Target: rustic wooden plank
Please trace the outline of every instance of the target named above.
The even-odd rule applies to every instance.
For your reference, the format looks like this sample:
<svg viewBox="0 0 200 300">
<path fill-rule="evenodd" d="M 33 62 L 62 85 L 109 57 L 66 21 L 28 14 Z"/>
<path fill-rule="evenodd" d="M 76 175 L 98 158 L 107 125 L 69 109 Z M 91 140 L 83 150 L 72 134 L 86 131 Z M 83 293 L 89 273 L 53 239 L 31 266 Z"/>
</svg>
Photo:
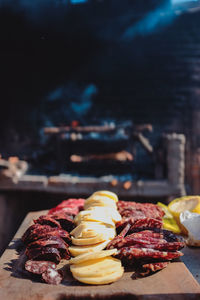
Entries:
<svg viewBox="0 0 200 300">
<path fill-rule="evenodd" d="M 114 283 L 108 285 L 98 286 L 91 286 L 82 284 L 73 279 L 69 272 L 63 283 L 58 286 L 54 286 L 33 281 L 32 279 L 23 277 L 19 271 L 21 267 L 22 260 L 19 256 L 16 249 L 20 238 L 26 229 L 32 222 L 32 220 L 42 214 L 46 213 L 46 211 L 29 213 L 20 227 L 11 243 L 0 259 L 0 299 L 13 300 L 23 300 L 27 299 L 38 300 L 85 299 L 136 299 L 140 300 L 155 299 L 162 300 L 172 299 L 180 300 L 184 299 L 195 300 L 200 299 L 200 286 L 183 263 L 179 261 L 171 263 L 167 268 L 148 277 L 135 280 L 133 272 L 126 272 L 121 279 Z"/>
</svg>

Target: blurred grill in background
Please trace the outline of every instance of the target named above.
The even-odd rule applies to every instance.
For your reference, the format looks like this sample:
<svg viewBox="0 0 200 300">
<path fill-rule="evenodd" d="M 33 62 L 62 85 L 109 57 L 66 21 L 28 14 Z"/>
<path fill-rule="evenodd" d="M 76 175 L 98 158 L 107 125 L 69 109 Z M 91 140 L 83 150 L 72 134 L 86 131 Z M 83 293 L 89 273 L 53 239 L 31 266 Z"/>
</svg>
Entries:
<svg viewBox="0 0 200 300">
<path fill-rule="evenodd" d="M 185 185 L 189 193 L 200 193 L 199 181 L 200 177 L 200 126 L 200 59 L 200 20 L 199 1 L 156 0 L 68 0 L 33 1 L 29 0 L 0 0 L 0 57 L 2 85 L 1 90 L 2 105 L 0 111 L 0 174 L 1 204 L 0 229 L 4 227 L 5 221 L 10 227 L 7 237 L 4 228 L 0 233 L 0 237 L 5 246 L 27 211 L 51 207 L 66 196 L 82 193 L 86 196 L 100 187 L 110 187 L 116 190 L 120 197 L 137 197 L 150 199 L 155 202 L 155 197 L 167 198 L 173 195 L 185 194 Z"/>
</svg>

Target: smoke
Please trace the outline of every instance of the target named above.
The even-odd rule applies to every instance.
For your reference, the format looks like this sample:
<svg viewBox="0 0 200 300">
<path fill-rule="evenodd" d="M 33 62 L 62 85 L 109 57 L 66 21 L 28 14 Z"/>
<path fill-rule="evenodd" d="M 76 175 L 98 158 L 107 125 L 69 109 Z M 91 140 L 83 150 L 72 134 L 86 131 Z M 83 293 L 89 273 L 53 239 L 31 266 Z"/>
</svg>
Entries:
<svg viewBox="0 0 200 300">
<path fill-rule="evenodd" d="M 72 111 L 77 114 L 75 115 L 81 116 L 86 115 L 89 111 L 92 105 L 92 98 L 97 92 L 98 91 L 95 85 L 93 84 L 89 84 L 83 91 L 81 94 L 79 99 L 77 100 L 79 101 L 72 101 L 70 104 Z"/>
<path fill-rule="evenodd" d="M 75 119 L 84 122 L 84 119 L 91 109 L 93 104 L 93 98 L 98 92 L 97 87 L 92 83 L 85 86 L 81 86 L 81 87 L 74 83 L 70 82 L 65 86 L 61 86 L 52 91 L 47 95 L 45 107 L 48 108 L 48 117 L 45 121 L 45 124 L 49 123 L 54 124 L 60 122 L 70 122 Z"/>
<path fill-rule="evenodd" d="M 131 25 L 126 29 L 122 36 L 122 40 L 131 40 L 135 38 L 137 36 L 144 36 L 152 33 L 157 30 L 159 30 L 171 24 L 177 16 L 177 15 L 173 9 L 172 6 L 171 2 L 167 2 L 162 5 L 154 10 L 150 12 L 143 18 L 139 21 L 138 22 Z"/>
<path fill-rule="evenodd" d="M 171 0 L 172 2 L 172 4 L 178 4 L 186 2 L 197 2 L 200 0 Z"/>
<path fill-rule="evenodd" d="M 136 24 L 134 20 L 130 26 L 131 15 L 133 16 L 138 13 L 135 10 L 134 4 L 129 6 L 129 11 L 127 4 L 121 3 L 123 13 L 120 17 L 116 15 L 116 19 L 113 19 L 112 25 L 104 23 L 103 15 L 101 28 L 96 28 L 96 32 L 94 34 L 103 38 L 113 40 L 116 36 L 120 42 L 134 39 L 136 36 L 143 35 L 147 35 L 154 32 L 155 30 L 159 30 L 173 22 L 177 15 L 173 8 L 173 4 L 188 1 L 186 0 L 162 0 L 162 5 L 156 8 L 152 11 L 148 13 L 140 20 Z M 44 23 L 48 21 L 55 22 L 54 27 L 55 28 L 62 26 L 61 20 L 65 20 L 66 16 L 64 12 L 68 11 L 70 4 L 74 4 L 74 5 L 88 2 L 88 0 L 18 0 L 0 0 L 0 2 L 16 11 L 22 11 L 26 14 L 28 18 L 37 23 Z M 112 11 L 115 12 L 115 6 L 119 5 L 119 3 L 113 3 Z M 121 34 L 122 28 L 126 28 L 122 35 Z M 124 14 L 123 7 L 127 7 L 126 11 Z M 92 14 L 89 19 L 94 17 Z M 122 36 L 121 40 L 117 37 Z M 86 18 L 85 20 L 86 24 L 88 21 Z M 102 1 L 102 5 L 104 5 L 104 1 Z M 191 2 L 196 0 L 190 0 Z M 133 12 L 130 14 L 130 10 Z M 73 22 L 71 26 L 73 27 Z"/>
<path fill-rule="evenodd" d="M 61 19 L 64 12 L 68 7 L 68 0 L 14 0 L 0 0 L 0 8 L 2 7 L 6 7 L 13 11 L 14 12 L 21 15 L 24 14 L 27 18 L 28 20 L 33 22 L 37 24 L 45 23 L 48 20 L 58 20 L 57 12 L 58 13 L 59 12 Z"/>
</svg>

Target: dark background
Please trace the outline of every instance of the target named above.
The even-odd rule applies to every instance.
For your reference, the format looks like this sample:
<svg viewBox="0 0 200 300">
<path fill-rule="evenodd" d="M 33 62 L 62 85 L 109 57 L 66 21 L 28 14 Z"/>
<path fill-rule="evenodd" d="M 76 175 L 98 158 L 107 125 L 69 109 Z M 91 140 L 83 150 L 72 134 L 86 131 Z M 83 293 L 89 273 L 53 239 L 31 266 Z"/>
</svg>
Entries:
<svg viewBox="0 0 200 300">
<path fill-rule="evenodd" d="M 172 6 L 169 0 L 109 0 L 101 1 L 91 0 L 81 4 L 70 4 L 70 0 L 0 0 L 0 97 L 1 101 L 0 112 L 0 154 L 6 158 L 11 155 L 17 155 L 24 158 L 25 154 L 31 156 L 44 142 L 42 127 L 69 124 L 76 119 L 82 124 L 101 124 L 106 121 L 118 121 L 132 120 L 134 124 L 152 123 L 154 130 L 149 136 L 151 143 L 155 144 L 163 132 L 185 133 L 187 139 L 186 150 L 186 182 L 189 193 L 199 194 L 200 154 L 200 18 L 199 9 L 188 9 L 187 4 Z M 2 229 L 0 233 L 3 241 L 0 252 L 5 247 L 28 211 L 52 207 L 64 199 L 65 195 L 46 195 L 19 193 L 17 202 L 15 193 L 9 192 L 7 196 L 1 197 Z M 11 227 L 5 231 L 4 224 Z M 192 6 L 199 3 L 193 1 Z"/>
<path fill-rule="evenodd" d="M 199 35 L 200 17 L 198 10 L 190 12 L 175 10 L 170 1 L 163 0 L 137 1 L 130 0 L 122 1 L 90 1 L 80 4 L 70 4 L 70 1 L 58 1 L 54 0 L 44 1 L 13 0 L 1 1 L 0 14 L 0 54 L 1 96 L 0 123 L 1 153 L 20 154 L 21 149 L 31 143 L 41 141 L 41 127 L 68 124 L 73 120 L 79 120 L 81 124 L 100 123 L 106 120 L 122 120 L 131 119 L 135 123 L 152 123 L 155 129 L 155 137 L 164 131 L 184 132 L 189 137 L 193 131 L 193 111 L 197 110 L 199 106 L 198 102 L 199 70 L 199 55 L 200 39 Z"/>
</svg>

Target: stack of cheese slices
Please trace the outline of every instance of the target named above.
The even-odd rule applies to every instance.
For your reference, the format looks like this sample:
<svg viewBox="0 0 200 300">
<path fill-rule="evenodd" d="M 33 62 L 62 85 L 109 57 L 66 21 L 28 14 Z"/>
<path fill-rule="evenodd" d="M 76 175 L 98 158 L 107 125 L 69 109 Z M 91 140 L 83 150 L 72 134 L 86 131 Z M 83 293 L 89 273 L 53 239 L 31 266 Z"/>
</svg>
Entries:
<svg viewBox="0 0 200 300">
<path fill-rule="evenodd" d="M 70 260 L 70 269 L 74 277 L 81 282 L 92 284 L 104 284 L 113 282 L 120 278 L 123 274 L 124 270 L 121 265 L 121 261 L 110 256 L 117 252 L 117 249 L 107 250 L 102 250 L 106 247 L 110 240 L 114 238 L 116 234 L 115 223 L 121 220 L 121 217 L 117 210 L 116 202 L 118 201 L 117 195 L 108 191 L 97 191 L 85 201 L 84 208 L 85 210 L 81 211 L 75 218 L 75 223 L 77 226 L 71 233 L 73 246 L 69 247 L 70 254 L 75 257 Z"/>
</svg>

